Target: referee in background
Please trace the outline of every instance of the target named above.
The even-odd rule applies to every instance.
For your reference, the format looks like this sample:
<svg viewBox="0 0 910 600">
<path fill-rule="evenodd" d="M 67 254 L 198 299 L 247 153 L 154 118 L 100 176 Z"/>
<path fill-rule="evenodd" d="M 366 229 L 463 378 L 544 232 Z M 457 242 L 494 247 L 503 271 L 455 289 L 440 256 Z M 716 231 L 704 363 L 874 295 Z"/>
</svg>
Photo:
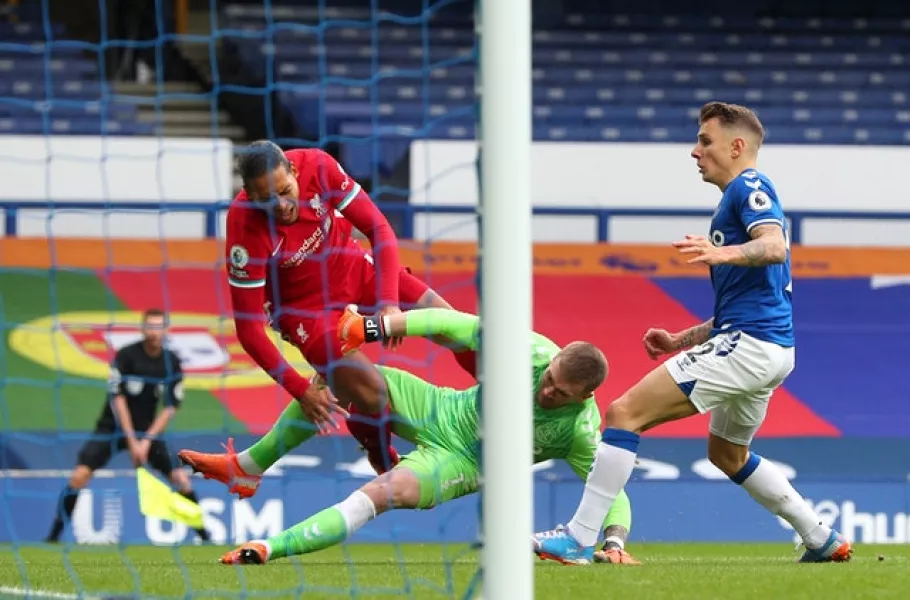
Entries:
<svg viewBox="0 0 910 600">
<path fill-rule="evenodd" d="M 183 374 L 180 360 L 175 353 L 163 346 L 168 327 L 166 314 L 161 309 L 149 309 L 143 314 L 141 326 L 142 339 L 117 351 L 112 365 L 108 386 L 108 399 L 97 422 L 93 436 L 80 450 L 76 467 L 60 498 L 58 512 L 46 541 L 50 543 L 58 542 L 66 523 L 70 521 L 81 489 L 87 486 L 94 472 L 108 463 L 113 454 L 127 449 L 134 466 L 150 465 L 169 479 L 181 495 L 194 502 L 199 502 L 187 474 L 172 462 L 167 446 L 159 437 L 165 430 L 183 400 Z M 195 531 L 204 542 L 211 538 L 204 528 Z M 158 412 L 158 400 L 163 400 L 164 408 Z"/>
</svg>

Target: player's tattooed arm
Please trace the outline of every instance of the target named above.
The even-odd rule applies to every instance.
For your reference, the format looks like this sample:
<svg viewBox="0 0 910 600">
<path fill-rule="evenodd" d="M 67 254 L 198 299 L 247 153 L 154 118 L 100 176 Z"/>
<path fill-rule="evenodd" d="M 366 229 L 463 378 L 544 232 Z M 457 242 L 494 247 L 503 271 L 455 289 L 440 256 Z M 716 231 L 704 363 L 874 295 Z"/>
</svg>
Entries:
<svg viewBox="0 0 910 600">
<path fill-rule="evenodd" d="M 703 343 L 709 339 L 715 321 L 711 317 L 708 321 L 685 330 L 675 335 L 674 337 L 676 341 L 675 346 L 675 350 L 681 350 L 695 346 Z"/>
<path fill-rule="evenodd" d="M 727 263 L 738 266 L 755 267 L 785 262 L 787 254 L 787 247 L 782 227 L 777 224 L 769 223 L 754 227 L 749 234 L 753 239 L 746 243 L 729 248 L 736 253 L 730 259 Z"/>
</svg>

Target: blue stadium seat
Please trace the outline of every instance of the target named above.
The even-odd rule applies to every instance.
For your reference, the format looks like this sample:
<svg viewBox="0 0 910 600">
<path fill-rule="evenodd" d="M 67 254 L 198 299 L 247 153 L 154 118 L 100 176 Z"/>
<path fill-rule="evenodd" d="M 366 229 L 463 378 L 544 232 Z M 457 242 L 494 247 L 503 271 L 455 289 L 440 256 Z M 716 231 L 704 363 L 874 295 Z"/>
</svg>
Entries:
<svg viewBox="0 0 910 600">
<path fill-rule="evenodd" d="M 18 55 L 5 55 L 0 52 L 0 73 L 5 77 L 8 72 L 10 77 L 39 79 L 43 80 L 47 71 L 53 75 L 64 73 L 71 77 L 97 77 L 97 62 L 83 59 L 52 59 L 48 61 L 41 57 Z"/>
<path fill-rule="evenodd" d="M 88 99 L 97 100 L 101 93 L 101 84 L 98 80 L 65 79 L 53 78 L 51 82 L 51 97 L 55 99 Z M 44 80 L 26 79 L 10 79 L 0 78 L 0 96 L 40 99 L 46 98 L 47 87 Z"/>
<path fill-rule="evenodd" d="M 136 118 L 136 109 L 132 106 L 92 100 L 56 100 L 49 102 L 42 100 L 30 100 L 6 98 L 0 98 L 0 118 L 26 118 L 35 117 L 42 118 L 46 114 L 52 119 L 61 119 L 98 118 L 103 114 L 109 119 L 127 121 Z"/>
<path fill-rule="evenodd" d="M 113 96 L 103 97 L 102 83 L 99 79 L 99 61 L 90 54 L 86 54 L 86 44 L 72 41 L 60 23 L 44 23 L 40 1 L 20 4 L 17 10 L 20 22 L 0 22 L 0 134 L 55 135 L 155 135 L 153 124 L 137 122 L 137 108 Z M 48 32 L 53 42 L 45 43 Z"/>
<path fill-rule="evenodd" d="M 733 16 L 722 2 L 703 0 L 718 10 L 713 14 L 680 16 L 642 13 L 639 0 L 612 0 L 606 3 L 566 0 L 580 9 L 543 23 L 534 32 L 534 135 L 536 139 L 619 141 L 692 141 L 698 109 L 706 101 L 720 99 L 755 106 L 767 127 L 769 142 L 799 143 L 907 144 L 910 122 L 910 21 L 880 13 L 858 20 L 841 11 L 845 2 L 812 0 L 779 6 L 780 18 L 756 18 L 747 15 L 766 0 L 744 0 Z M 474 126 L 475 81 L 474 32 L 468 14 L 451 14 L 431 21 L 428 28 L 391 22 L 355 28 L 348 19 L 369 19 L 368 9 L 332 8 L 337 25 L 317 29 L 318 14 L 304 7 L 286 7 L 285 20 L 266 32 L 261 6 L 226 9 L 225 44 L 239 55 L 254 77 L 277 82 L 280 100 L 303 130 L 340 140 L 352 173 L 388 172 L 404 155 L 410 138 L 427 136 L 447 138 L 472 137 Z M 381 164 L 374 165 L 375 143 L 379 143 Z"/>
<path fill-rule="evenodd" d="M 39 22 L 13 23 L 9 22 L 0 22 L 0 38 L 5 42 L 20 43 L 44 39 L 45 35 L 44 25 Z M 50 26 L 51 33 L 56 37 L 61 36 L 64 32 L 64 28 L 59 24 L 52 23 Z"/>
<path fill-rule="evenodd" d="M 132 121 L 102 120 L 98 118 L 89 119 L 84 117 L 75 119 L 66 119 L 52 118 L 46 123 L 42 118 L 9 118 L 1 117 L 0 122 L 0 134 L 38 135 L 50 133 L 56 135 L 154 135 L 154 125 Z"/>
</svg>

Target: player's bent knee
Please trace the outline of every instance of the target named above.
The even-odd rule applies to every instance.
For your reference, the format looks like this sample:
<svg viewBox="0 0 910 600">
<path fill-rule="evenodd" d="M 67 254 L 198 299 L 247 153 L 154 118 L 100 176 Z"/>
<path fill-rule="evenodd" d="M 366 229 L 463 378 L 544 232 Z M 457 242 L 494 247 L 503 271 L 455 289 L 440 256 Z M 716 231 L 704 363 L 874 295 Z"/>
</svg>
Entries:
<svg viewBox="0 0 910 600">
<path fill-rule="evenodd" d="M 347 355 L 343 363 L 336 366 L 330 376 L 330 380 L 334 394 L 343 405 L 353 404 L 369 414 L 377 413 L 381 410 L 387 399 L 387 387 L 379 372 L 370 360 L 362 353 L 358 351 Z"/>
<path fill-rule="evenodd" d="M 605 425 L 612 428 L 638 432 L 646 428 L 649 421 L 656 418 L 657 412 L 653 406 L 648 406 L 643 397 L 626 393 L 609 405 L 604 416 Z"/>
<path fill-rule="evenodd" d="M 396 468 L 376 478 L 361 488 L 361 491 L 371 499 L 378 514 L 394 509 L 405 509 L 416 508 L 420 501 L 420 488 L 418 479 L 415 474 L 405 468 Z"/>
<path fill-rule="evenodd" d="M 613 428 L 630 430 L 629 424 L 634 422 L 634 406 L 630 406 L 628 395 L 623 395 L 608 406 L 604 414 L 604 421 L 606 426 Z"/>
</svg>

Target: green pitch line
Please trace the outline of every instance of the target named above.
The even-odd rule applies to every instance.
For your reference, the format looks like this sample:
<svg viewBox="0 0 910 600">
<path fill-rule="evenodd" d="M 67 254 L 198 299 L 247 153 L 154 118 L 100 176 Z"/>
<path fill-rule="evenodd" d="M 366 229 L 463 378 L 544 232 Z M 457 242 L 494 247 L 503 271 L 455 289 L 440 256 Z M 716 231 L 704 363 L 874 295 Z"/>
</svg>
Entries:
<svg viewBox="0 0 910 600">
<path fill-rule="evenodd" d="M 104 401 L 104 381 L 72 377 L 48 369 L 12 351 L 7 343 L 11 332 L 17 327 L 44 316 L 74 311 L 92 311 L 107 312 L 127 309 L 92 272 L 53 272 L 30 270 L 0 270 L 0 334 L 3 340 L 0 351 L 0 430 L 68 430 L 82 431 L 92 429 Z M 246 428 L 232 417 L 214 396 L 205 391 L 187 390 L 183 406 L 170 429 L 180 431 L 214 431 L 245 432 Z"/>
<path fill-rule="evenodd" d="M 171 598 L 200 597 L 241 598 L 244 591 L 265 594 L 270 598 L 359 598 L 364 599 L 411 598 L 426 600 L 463 597 L 476 570 L 477 553 L 462 546 L 422 545 L 350 545 L 343 548 L 264 566 L 233 567 L 216 564 L 224 547 L 191 547 L 171 548 L 131 547 L 121 554 L 115 548 L 0 548 L 0 589 L 25 589 L 29 584 L 45 593 L 70 594 L 138 594 L 145 598 Z M 860 546 L 853 562 L 846 564 L 796 565 L 793 546 L 780 544 L 636 544 L 629 549 L 646 564 L 640 567 L 597 565 L 589 567 L 565 567 L 551 562 L 538 562 L 535 571 L 536 598 L 622 598 L 655 600 L 723 598 L 733 600 L 783 598 L 794 600 L 825 598 L 906 598 L 910 583 L 910 546 Z"/>
</svg>

